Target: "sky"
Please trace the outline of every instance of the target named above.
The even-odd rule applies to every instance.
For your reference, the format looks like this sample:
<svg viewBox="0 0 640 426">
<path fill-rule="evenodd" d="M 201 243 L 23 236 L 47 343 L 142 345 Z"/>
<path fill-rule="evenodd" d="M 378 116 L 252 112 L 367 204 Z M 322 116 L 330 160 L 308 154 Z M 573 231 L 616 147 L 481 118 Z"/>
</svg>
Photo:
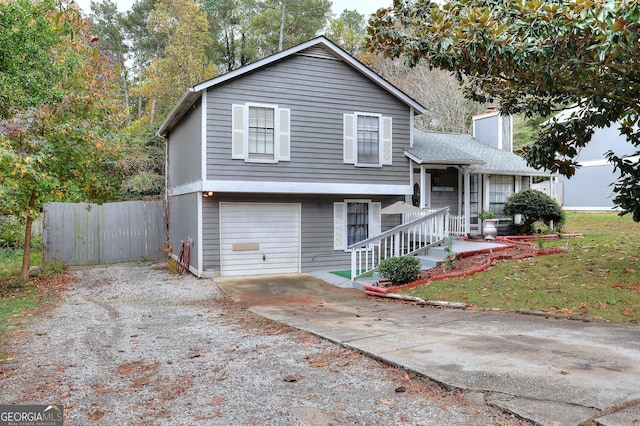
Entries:
<svg viewBox="0 0 640 426">
<path fill-rule="evenodd" d="M 367 17 L 382 7 L 388 7 L 393 4 L 393 0 L 333 0 L 333 11 L 337 18 L 344 9 L 355 10 Z M 130 10 L 131 6 L 134 2 L 134 0 L 115 0 L 118 5 L 119 11 L 124 12 Z M 85 13 L 90 13 L 90 0 L 76 0 L 76 2 Z"/>
</svg>

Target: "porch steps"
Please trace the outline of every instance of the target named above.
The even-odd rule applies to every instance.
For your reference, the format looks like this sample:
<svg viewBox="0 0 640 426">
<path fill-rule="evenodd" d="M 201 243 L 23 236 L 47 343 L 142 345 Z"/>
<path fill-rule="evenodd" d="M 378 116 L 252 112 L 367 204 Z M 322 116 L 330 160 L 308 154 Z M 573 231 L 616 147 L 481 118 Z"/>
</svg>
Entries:
<svg viewBox="0 0 640 426">
<path fill-rule="evenodd" d="M 423 255 L 415 256 L 420 260 L 421 264 L 421 269 L 426 270 L 430 269 L 445 261 L 448 254 L 445 249 L 447 245 L 442 245 L 440 246 L 433 246 L 428 249 L 427 254 Z"/>
</svg>

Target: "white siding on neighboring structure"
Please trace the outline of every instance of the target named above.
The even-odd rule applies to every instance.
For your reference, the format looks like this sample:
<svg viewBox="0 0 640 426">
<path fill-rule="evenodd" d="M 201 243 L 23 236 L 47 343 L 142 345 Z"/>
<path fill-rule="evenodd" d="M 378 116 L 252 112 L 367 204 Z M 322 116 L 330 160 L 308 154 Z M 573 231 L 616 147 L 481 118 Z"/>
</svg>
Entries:
<svg viewBox="0 0 640 426">
<path fill-rule="evenodd" d="M 287 273 L 300 273 L 300 231 L 301 222 L 300 217 L 301 209 L 300 204 L 249 203 L 220 203 L 220 220 L 221 276 L 253 275 Z"/>
</svg>

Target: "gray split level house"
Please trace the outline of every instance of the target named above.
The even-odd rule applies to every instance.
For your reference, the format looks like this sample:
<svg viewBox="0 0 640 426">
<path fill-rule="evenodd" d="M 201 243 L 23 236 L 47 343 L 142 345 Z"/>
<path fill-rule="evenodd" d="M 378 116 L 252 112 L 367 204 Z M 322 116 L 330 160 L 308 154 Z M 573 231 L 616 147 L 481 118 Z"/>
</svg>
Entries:
<svg viewBox="0 0 640 426">
<path fill-rule="evenodd" d="M 447 215 L 446 226 L 457 225 L 458 235 L 478 233 L 477 212 L 492 208 L 499 215 L 507 196 L 530 185 L 532 176 L 543 174 L 529 167 L 511 151 L 511 119 L 492 112 L 476 118 L 476 136 L 428 133 L 414 128 L 414 117 L 429 110 L 322 36 L 292 48 L 189 88 L 157 132 L 166 139 L 168 224 L 174 256 L 178 256 L 182 241 L 190 241 L 190 270 L 196 275 L 230 276 L 354 269 L 355 254 L 379 253 L 384 245 L 375 237 L 389 232 L 403 223 L 403 214 L 385 214 L 385 207 L 401 201 Z M 425 240 L 412 234 L 412 241 Z M 409 235 L 408 228 L 396 234 Z"/>
</svg>

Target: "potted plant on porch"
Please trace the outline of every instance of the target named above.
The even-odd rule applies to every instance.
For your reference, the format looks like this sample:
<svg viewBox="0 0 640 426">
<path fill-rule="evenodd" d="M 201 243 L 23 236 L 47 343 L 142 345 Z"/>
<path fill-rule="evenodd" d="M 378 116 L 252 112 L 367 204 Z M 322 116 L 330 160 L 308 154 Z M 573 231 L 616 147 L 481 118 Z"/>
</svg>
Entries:
<svg viewBox="0 0 640 426">
<path fill-rule="evenodd" d="M 497 228 L 496 226 L 498 221 L 495 217 L 494 212 L 490 210 L 484 210 L 478 214 L 478 218 L 482 221 L 482 232 L 486 240 L 495 240 L 497 233 Z"/>
</svg>

